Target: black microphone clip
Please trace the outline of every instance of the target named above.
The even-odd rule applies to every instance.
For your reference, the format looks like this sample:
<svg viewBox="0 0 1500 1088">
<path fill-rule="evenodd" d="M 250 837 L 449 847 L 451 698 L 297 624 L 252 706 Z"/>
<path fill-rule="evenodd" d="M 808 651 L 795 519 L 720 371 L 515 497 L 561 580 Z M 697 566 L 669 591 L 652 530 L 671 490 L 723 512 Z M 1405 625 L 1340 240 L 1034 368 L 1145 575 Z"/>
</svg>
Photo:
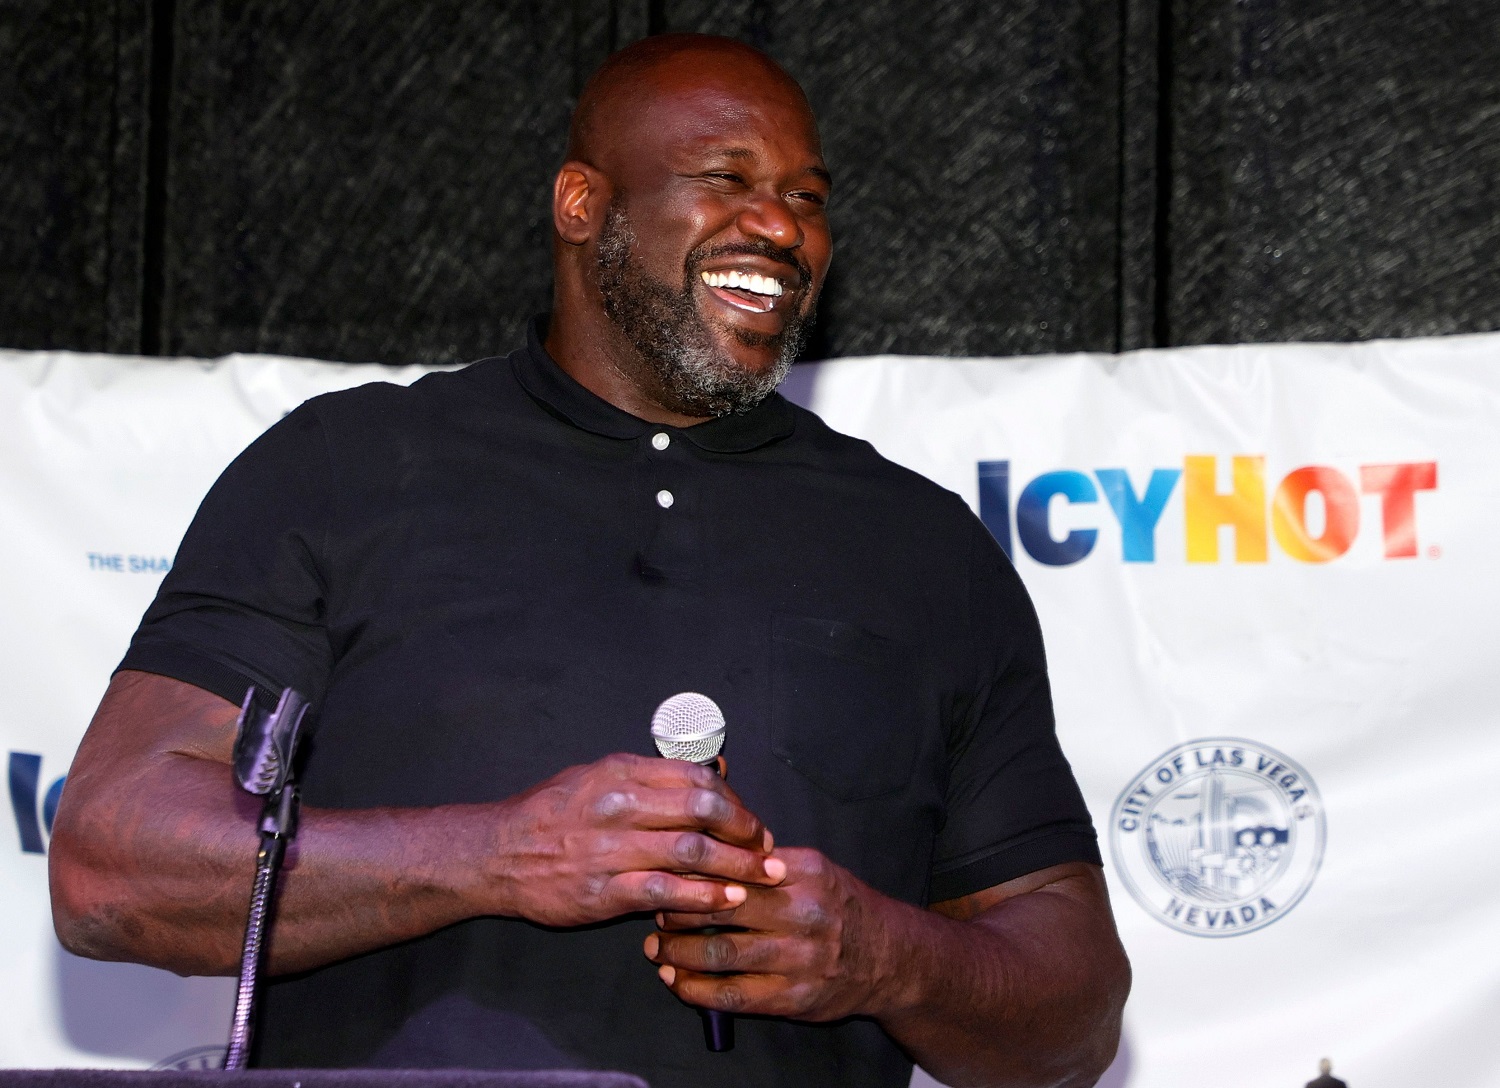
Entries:
<svg viewBox="0 0 1500 1088">
<path fill-rule="evenodd" d="M 260 826 L 260 832 L 278 837 L 289 837 L 294 831 L 298 793 L 292 779 L 293 765 L 309 702 L 293 688 L 284 689 L 274 710 L 268 712 L 255 703 L 253 686 L 247 693 L 239 715 L 232 761 L 236 782 L 250 794 L 268 797 Z"/>
</svg>

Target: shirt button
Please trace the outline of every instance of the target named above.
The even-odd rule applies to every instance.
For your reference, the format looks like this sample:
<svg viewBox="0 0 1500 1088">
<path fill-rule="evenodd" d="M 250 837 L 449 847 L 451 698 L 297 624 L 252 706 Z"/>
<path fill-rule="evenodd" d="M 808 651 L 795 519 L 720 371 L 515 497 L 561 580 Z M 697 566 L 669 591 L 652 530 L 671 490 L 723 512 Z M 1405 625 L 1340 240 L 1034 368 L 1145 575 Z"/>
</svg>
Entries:
<svg viewBox="0 0 1500 1088">
<path fill-rule="evenodd" d="M 666 450 L 670 443 L 670 439 L 669 435 L 663 432 L 658 432 L 652 436 L 651 442 L 654 448 L 659 451 Z"/>
<path fill-rule="evenodd" d="M 663 489 L 656 493 L 656 500 L 659 506 L 664 509 L 670 508 L 673 504 L 675 500 L 673 495 L 669 490 Z"/>
</svg>

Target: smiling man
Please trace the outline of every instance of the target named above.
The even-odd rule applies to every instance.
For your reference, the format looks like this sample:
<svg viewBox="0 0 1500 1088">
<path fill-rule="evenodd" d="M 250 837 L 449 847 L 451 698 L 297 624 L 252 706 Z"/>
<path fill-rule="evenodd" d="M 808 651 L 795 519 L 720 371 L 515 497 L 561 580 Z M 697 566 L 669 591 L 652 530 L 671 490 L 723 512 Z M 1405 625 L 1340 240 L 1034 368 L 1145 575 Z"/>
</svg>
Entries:
<svg viewBox="0 0 1500 1088">
<path fill-rule="evenodd" d="M 733 43 L 672 37 L 652 39 L 611 59 L 586 88 L 574 118 L 568 158 L 555 183 L 556 317 L 546 349 L 568 373 L 596 394 L 646 419 L 680 426 L 752 409 L 776 388 L 804 345 L 832 251 L 825 210 L 831 188 L 814 121 L 799 87 L 758 53 Z M 758 71 L 754 94 L 747 94 L 746 71 Z"/>
<path fill-rule="evenodd" d="M 664 35 L 617 53 L 585 88 L 553 193 L 555 308 L 520 351 L 401 389 L 381 383 L 308 401 L 250 447 L 210 491 L 81 745 L 55 825 L 51 859 L 57 932 L 73 952 L 197 973 L 234 972 L 250 880 L 255 806 L 233 787 L 229 765 L 237 703 L 251 684 L 266 698 L 294 685 L 315 705 L 302 827 L 281 891 L 256 1063 L 269 1066 L 595 1067 L 636 1071 L 655 1085 L 905 1085 L 913 1058 L 953 1085 L 1091 1085 L 1113 1056 L 1130 975 L 1109 914 L 1094 830 L 1056 739 L 1037 619 L 1008 560 L 960 500 L 827 427 L 773 392 L 802 345 L 830 259 L 829 176 L 803 92 L 765 55 L 727 39 Z M 726 709 L 734 788 L 703 767 L 647 756 L 650 711 L 677 691 L 704 691 Z M 704 1050 L 694 1006 L 742 1014 L 735 1049 Z"/>
</svg>

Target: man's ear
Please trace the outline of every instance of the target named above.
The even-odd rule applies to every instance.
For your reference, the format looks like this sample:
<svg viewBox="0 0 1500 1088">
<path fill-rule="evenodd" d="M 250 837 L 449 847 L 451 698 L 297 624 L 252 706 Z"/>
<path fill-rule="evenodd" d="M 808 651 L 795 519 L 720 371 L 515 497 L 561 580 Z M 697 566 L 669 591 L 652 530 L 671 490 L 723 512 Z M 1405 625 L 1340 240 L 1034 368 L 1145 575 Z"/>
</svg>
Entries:
<svg viewBox="0 0 1500 1088">
<path fill-rule="evenodd" d="M 591 238 L 601 224 L 609 193 L 608 181 L 601 172 L 585 163 L 570 160 L 560 168 L 554 183 L 553 204 L 553 221 L 556 232 L 566 243 L 580 246 Z"/>
</svg>

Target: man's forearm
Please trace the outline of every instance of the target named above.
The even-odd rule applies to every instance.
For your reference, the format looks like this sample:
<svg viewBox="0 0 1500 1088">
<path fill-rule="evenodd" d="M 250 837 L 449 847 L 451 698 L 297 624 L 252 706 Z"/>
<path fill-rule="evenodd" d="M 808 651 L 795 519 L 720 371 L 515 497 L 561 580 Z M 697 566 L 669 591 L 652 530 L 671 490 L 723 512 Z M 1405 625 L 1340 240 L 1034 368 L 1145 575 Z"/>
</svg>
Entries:
<svg viewBox="0 0 1500 1088">
<path fill-rule="evenodd" d="M 130 796 L 94 796 L 87 812 L 58 825 L 53 848 L 53 896 L 58 932 L 66 948 L 87 957 L 145 962 L 183 974 L 225 974 L 237 971 L 255 862 L 259 800 L 232 788 L 227 765 L 173 755 L 131 784 Z M 271 972 L 299 971 L 429 932 L 474 913 L 472 889 L 456 883 L 484 870 L 486 806 L 454 806 L 438 809 L 306 810 L 282 874 L 269 952 Z"/>
<path fill-rule="evenodd" d="M 980 897 L 939 905 L 957 918 L 884 899 L 881 910 L 885 969 L 891 983 L 876 995 L 875 1019 L 931 1074 L 954 1086 L 1092 1086 L 1112 1060 L 1118 1044 L 1121 1013 L 1130 985 L 1130 970 L 1107 913 L 1097 908 L 1104 893 L 1102 873 L 1090 866 L 1075 866 L 1058 879 L 986 905 Z"/>
</svg>

